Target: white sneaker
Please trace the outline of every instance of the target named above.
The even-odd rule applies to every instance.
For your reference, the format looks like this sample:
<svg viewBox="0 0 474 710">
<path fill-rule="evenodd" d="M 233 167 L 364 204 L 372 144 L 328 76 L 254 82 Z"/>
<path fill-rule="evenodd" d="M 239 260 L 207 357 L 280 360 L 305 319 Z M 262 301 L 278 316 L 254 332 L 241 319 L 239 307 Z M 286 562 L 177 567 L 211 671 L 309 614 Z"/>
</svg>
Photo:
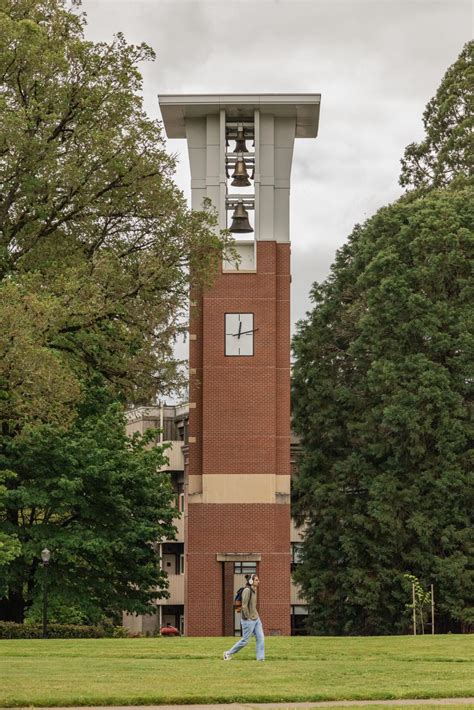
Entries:
<svg viewBox="0 0 474 710">
<path fill-rule="evenodd" d="M 232 660 L 232 658 L 228 651 L 224 651 L 223 655 L 223 659 L 226 661 L 228 661 Z"/>
</svg>

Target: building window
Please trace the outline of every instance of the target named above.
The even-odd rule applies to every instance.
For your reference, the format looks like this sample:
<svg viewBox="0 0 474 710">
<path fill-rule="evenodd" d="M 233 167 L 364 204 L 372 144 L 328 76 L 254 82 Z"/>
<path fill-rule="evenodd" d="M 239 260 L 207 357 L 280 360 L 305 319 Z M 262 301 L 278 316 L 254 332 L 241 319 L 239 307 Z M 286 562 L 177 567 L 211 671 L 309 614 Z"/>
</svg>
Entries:
<svg viewBox="0 0 474 710">
<path fill-rule="evenodd" d="M 184 554 L 180 554 L 179 559 L 179 574 L 181 574 L 181 575 L 185 573 L 185 558 Z"/>
<path fill-rule="evenodd" d="M 177 428 L 174 420 L 168 417 L 164 417 L 161 423 L 160 420 L 156 420 L 155 426 L 159 431 L 161 428 L 161 435 L 162 436 L 158 435 L 158 442 L 163 441 L 173 441 L 177 440 Z"/>
<path fill-rule="evenodd" d="M 291 569 L 292 573 L 296 568 L 302 561 L 302 542 L 297 542 L 295 543 L 291 543 Z"/>
<path fill-rule="evenodd" d="M 302 553 L 303 543 L 299 542 L 295 542 L 297 543 L 291 543 L 291 549 L 292 563 L 294 564 L 298 564 L 302 562 Z"/>
<path fill-rule="evenodd" d="M 256 562 L 242 562 L 234 562 L 234 574 L 255 574 L 257 571 L 257 567 Z"/>
<path fill-rule="evenodd" d="M 307 629 L 308 607 L 305 605 L 291 605 L 291 635 L 307 635 L 308 633 Z"/>
</svg>

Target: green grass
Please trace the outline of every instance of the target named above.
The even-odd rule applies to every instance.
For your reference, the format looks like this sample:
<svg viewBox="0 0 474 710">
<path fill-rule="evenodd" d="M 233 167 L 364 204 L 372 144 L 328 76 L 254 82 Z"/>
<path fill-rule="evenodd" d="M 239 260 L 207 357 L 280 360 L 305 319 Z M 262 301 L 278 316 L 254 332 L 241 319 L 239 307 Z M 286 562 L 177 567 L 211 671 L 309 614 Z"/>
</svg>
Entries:
<svg viewBox="0 0 474 710">
<path fill-rule="evenodd" d="M 466 635 L 441 636 L 350 638 L 304 637 L 271 637 L 266 639 L 266 663 L 256 663 L 254 642 L 229 662 L 222 661 L 222 651 L 230 646 L 230 638 L 164 638 L 76 640 L 0 640 L 0 707 L 28 706 L 117 705 L 200 703 L 387 699 L 410 698 L 469 697 L 474 695 L 474 637 Z"/>
</svg>

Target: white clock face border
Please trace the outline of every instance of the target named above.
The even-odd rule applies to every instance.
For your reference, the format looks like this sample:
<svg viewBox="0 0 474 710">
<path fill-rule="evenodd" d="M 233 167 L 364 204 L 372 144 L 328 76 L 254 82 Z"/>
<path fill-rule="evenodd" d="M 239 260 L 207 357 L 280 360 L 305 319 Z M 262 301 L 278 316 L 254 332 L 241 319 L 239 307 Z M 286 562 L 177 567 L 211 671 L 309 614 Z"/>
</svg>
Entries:
<svg viewBox="0 0 474 710">
<path fill-rule="evenodd" d="M 254 356 L 254 313 L 225 313 L 225 356 Z"/>
</svg>

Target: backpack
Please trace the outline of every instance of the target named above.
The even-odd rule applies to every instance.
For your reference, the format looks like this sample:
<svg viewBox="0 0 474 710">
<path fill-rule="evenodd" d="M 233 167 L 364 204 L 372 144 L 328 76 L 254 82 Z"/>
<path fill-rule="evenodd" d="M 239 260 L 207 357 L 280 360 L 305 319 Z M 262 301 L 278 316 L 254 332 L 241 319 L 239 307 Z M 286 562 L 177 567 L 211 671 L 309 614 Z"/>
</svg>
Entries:
<svg viewBox="0 0 474 710">
<path fill-rule="evenodd" d="M 238 613 L 241 613 L 242 605 L 242 596 L 243 592 L 247 587 L 248 589 L 248 585 L 247 585 L 238 589 L 234 599 L 234 611 Z"/>
</svg>

